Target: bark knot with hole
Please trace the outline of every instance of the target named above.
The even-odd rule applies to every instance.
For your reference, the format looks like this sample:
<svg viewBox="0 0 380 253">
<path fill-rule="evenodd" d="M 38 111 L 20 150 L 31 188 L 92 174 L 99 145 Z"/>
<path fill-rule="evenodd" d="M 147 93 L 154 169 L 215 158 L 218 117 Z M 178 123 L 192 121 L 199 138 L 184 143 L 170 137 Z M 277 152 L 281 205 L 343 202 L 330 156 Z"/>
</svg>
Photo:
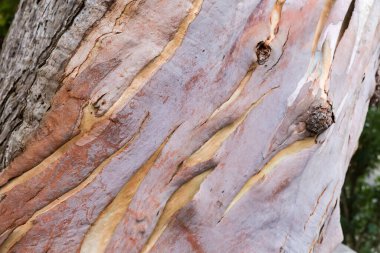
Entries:
<svg viewBox="0 0 380 253">
<path fill-rule="evenodd" d="M 265 64 L 270 56 L 272 48 L 268 45 L 263 41 L 262 41 L 257 44 L 256 49 L 257 62 L 260 66 L 261 65 Z"/>
</svg>

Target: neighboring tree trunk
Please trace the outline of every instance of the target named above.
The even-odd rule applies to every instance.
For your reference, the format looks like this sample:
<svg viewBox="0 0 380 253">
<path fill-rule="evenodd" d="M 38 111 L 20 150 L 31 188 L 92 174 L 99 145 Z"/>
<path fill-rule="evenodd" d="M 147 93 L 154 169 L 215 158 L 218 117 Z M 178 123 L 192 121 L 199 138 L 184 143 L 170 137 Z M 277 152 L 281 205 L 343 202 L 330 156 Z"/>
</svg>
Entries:
<svg viewBox="0 0 380 253">
<path fill-rule="evenodd" d="M 380 51 L 380 1 L 372 0 L 276 0 L 170 0 L 70 0 L 23 0 L 1 53 L 0 71 L 0 157 L 3 169 L 0 176 L 0 252 L 297 252 L 332 252 L 342 239 L 339 217 L 339 196 L 348 164 L 356 146 L 375 85 L 374 79 Z"/>
</svg>

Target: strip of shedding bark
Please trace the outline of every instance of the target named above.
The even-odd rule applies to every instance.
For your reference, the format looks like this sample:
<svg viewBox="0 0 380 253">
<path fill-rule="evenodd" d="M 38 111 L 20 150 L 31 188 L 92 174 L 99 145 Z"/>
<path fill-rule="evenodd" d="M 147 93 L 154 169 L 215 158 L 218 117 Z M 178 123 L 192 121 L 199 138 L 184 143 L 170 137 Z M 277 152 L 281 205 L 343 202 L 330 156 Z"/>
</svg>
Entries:
<svg viewBox="0 0 380 253">
<path fill-rule="evenodd" d="M 237 88 L 228 100 L 225 102 L 218 108 L 214 111 L 207 121 L 211 120 L 212 119 L 221 112 L 223 111 L 236 101 L 239 97 L 241 93 L 245 88 L 247 84 L 251 78 L 254 72 L 257 67 L 257 63 L 253 63 L 249 68 L 247 72 L 241 81 Z"/>
<path fill-rule="evenodd" d="M 130 202 L 147 174 L 153 166 L 158 158 L 161 154 L 162 150 L 166 145 L 177 128 L 164 140 L 164 141 L 154 153 L 146 162 L 145 164 L 140 167 L 119 192 L 115 198 L 99 216 L 95 223 L 94 223 L 86 234 L 81 246 L 80 252 L 85 253 L 99 253 L 104 252 L 117 226 L 123 217 L 128 207 Z"/>
<path fill-rule="evenodd" d="M 123 151 L 127 147 L 139 136 L 142 129 L 144 128 L 149 117 L 149 113 L 146 113 L 139 126 L 135 133 L 131 134 L 131 136 L 126 140 L 125 144 L 100 163 L 97 167 L 92 170 L 91 174 L 86 177 L 83 182 L 70 189 L 66 192 L 62 192 L 64 197 L 58 195 L 56 199 L 52 202 L 46 206 L 39 209 L 39 211 L 35 211 L 36 207 L 32 208 L 28 207 L 29 211 L 34 211 L 34 214 L 30 213 L 24 214 L 29 220 L 29 221 L 38 215 L 45 212 L 40 210 L 48 210 L 54 207 L 58 204 L 67 199 L 78 192 L 86 186 L 95 179 L 96 175 L 98 175 L 111 160 L 114 157 Z M 31 177 L 39 174 L 41 170 L 46 167 L 43 167 L 38 170 L 29 171 L 22 176 L 16 179 L 23 178 L 25 182 L 27 180 Z M 13 218 L 13 222 L 9 222 L 8 227 L 2 229 L 14 228 L 15 224 L 19 223 L 24 217 L 16 216 Z M 0 194 L 10 195 L 5 192 L 9 191 L 15 186 L 13 184 L 9 184 L 0 190 Z M 16 230 L 16 238 L 20 237 L 19 236 L 19 228 L 21 231 L 25 231 L 25 226 L 28 230 L 32 227 L 24 225 L 19 226 Z M 37 196 L 38 192 L 31 196 L 33 199 Z M 22 180 L 22 182 L 18 181 L 17 183 L 24 183 Z M 25 201 L 23 202 L 26 204 L 29 202 Z M 29 175 L 33 172 L 36 174 Z M 46 185 L 41 188 L 47 187 Z M 49 164 L 45 165 L 49 167 Z M 26 220 L 26 225 L 28 222 Z"/>
<path fill-rule="evenodd" d="M 69 149 L 72 144 L 76 143 L 82 137 L 88 133 L 83 130 L 83 133 L 75 138 L 64 146 L 65 147 L 56 151 L 54 156 L 50 156 L 49 158 L 44 160 L 40 165 L 29 171 L 25 174 L 12 181 L 12 182 L 1 189 L 2 192 L 9 191 L 14 187 L 20 184 L 25 182 L 29 179 L 31 175 L 36 175 L 42 170 L 46 168 L 53 162 L 60 158 L 64 154 L 66 150 L 65 148 Z M 185 21 L 186 26 L 181 26 L 184 28 L 179 32 L 180 36 L 178 36 L 171 42 L 176 41 L 175 48 L 171 47 L 169 51 L 170 53 L 174 53 L 176 48 L 179 47 L 185 34 L 185 31 L 190 23 Z M 195 15 L 199 9 L 201 5 L 202 1 L 196 1 L 197 5 L 195 5 L 198 9 L 187 16 L 186 20 L 190 21 L 194 19 L 196 15 Z M 104 120 L 110 120 L 105 117 L 103 118 L 99 118 L 95 123 Z M 125 104 L 117 104 L 121 107 L 125 106 Z M 163 64 L 167 61 L 161 61 L 160 64 Z M 164 56 L 168 59 L 170 57 L 167 55 Z M 122 108 L 114 107 L 114 109 L 120 109 Z M 178 38 L 182 40 L 178 41 Z M 161 66 L 155 66 L 158 68 Z M 34 169 L 38 168 L 39 170 Z M 112 120 L 112 118 L 109 119 Z"/>
<path fill-rule="evenodd" d="M 69 191 L 46 206 L 34 213 L 30 219 L 22 225 L 15 228 L 13 232 L 9 236 L 0 247 L 0 253 L 4 253 L 9 252 L 14 245 L 16 245 L 33 226 L 34 222 L 38 216 L 43 214 L 54 208 L 67 200 L 73 196 L 74 196 L 92 182 L 102 171 L 112 159 L 124 151 L 137 137 L 140 133 L 141 129 L 124 145 L 117 151 L 100 164 L 83 182 L 73 189 Z"/>
<path fill-rule="evenodd" d="M 336 0 L 325 0 L 324 8 L 323 9 L 318 22 L 316 29 L 312 46 L 312 53 L 314 54 L 317 48 L 319 39 L 325 26 L 328 19 L 328 17 L 333 6 Z"/>
<path fill-rule="evenodd" d="M 212 168 L 195 177 L 180 187 L 170 198 L 165 206 L 163 211 L 154 229 L 147 242 L 142 249 L 141 253 L 148 253 L 152 248 L 158 240 L 166 228 L 171 219 L 177 212 L 191 201 L 196 193 L 198 192 L 200 187 L 202 183 L 206 178 L 212 171 Z"/>
<path fill-rule="evenodd" d="M 300 81 L 299 81 L 295 90 L 288 98 L 288 107 L 292 106 L 296 100 L 304 84 L 308 82 L 319 82 L 319 87 L 315 87 L 318 94 L 314 94 L 318 103 L 318 99 L 320 104 L 329 103 L 327 97 L 328 90 L 327 83 L 328 76 L 339 37 L 335 33 L 329 32 L 329 28 L 332 30 L 337 29 L 338 25 L 339 27 L 343 24 L 331 25 L 327 28 L 326 37 L 322 38 L 323 42 L 320 48 L 318 48 L 322 33 L 327 23 L 329 15 L 334 5 L 336 0 L 325 0 L 324 7 L 319 19 L 314 36 L 311 50 L 312 54 L 307 71 Z"/>
<path fill-rule="evenodd" d="M 307 139 L 296 142 L 288 147 L 282 150 L 275 155 L 258 173 L 254 175 L 247 181 L 228 206 L 223 216 L 225 216 L 236 204 L 255 184 L 261 180 L 267 175 L 283 161 L 288 157 L 297 153 L 316 144 L 313 138 L 309 138 Z"/>
<path fill-rule="evenodd" d="M 188 14 L 183 20 L 180 25 L 178 30 L 159 56 L 158 56 L 143 69 L 139 73 L 134 79 L 128 88 L 124 92 L 120 98 L 110 108 L 105 115 L 105 117 L 109 117 L 113 114 L 118 112 L 122 107 L 121 105 L 124 105 L 141 90 L 146 83 L 161 67 L 164 64 L 173 56 L 176 51 L 181 45 L 183 41 L 188 29 L 190 25 L 195 19 L 200 11 L 204 0 L 194 0 L 192 9 L 190 10 Z"/>
<path fill-rule="evenodd" d="M 282 9 L 284 4 L 285 4 L 286 0 L 276 0 L 275 4 L 272 11 L 270 19 L 270 34 L 266 41 L 265 42 L 266 45 L 268 45 L 273 41 L 275 37 L 278 32 L 279 28 L 279 24 L 281 20 Z"/>
<path fill-rule="evenodd" d="M 233 134 L 236 130 L 245 120 L 251 111 L 264 100 L 265 97 L 278 87 L 276 87 L 266 92 L 258 99 L 249 106 L 242 115 L 233 122 L 220 130 L 214 134 L 211 138 L 189 157 L 185 160 L 181 164 L 171 178 L 170 183 L 176 176 L 183 177 L 187 172 L 191 170 L 195 167 L 200 164 L 204 164 L 209 161 L 212 160 L 215 155 L 227 138 Z M 242 80 L 244 81 L 247 77 L 251 76 L 249 74 Z M 251 71 L 247 72 L 250 73 Z"/>
<path fill-rule="evenodd" d="M 348 10 L 344 18 L 339 35 L 337 45 L 338 48 L 339 43 L 348 27 L 350 23 L 355 6 L 355 4 L 356 0 L 351 0 L 351 2 Z"/>
<path fill-rule="evenodd" d="M 84 135 L 91 131 L 92 127 L 98 122 L 110 119 L 121 110 L 123 109 L 130 99 L 136 95 L 153 75 L 159 69 L 172 57 L 177 49 L 181 45 L 188 28 L 199 12 L 202 6 L 203 0 L 194 0 L 193 7 L 181 23 L 178 30 L 171 41 L 166 46 L 164 50 L 144 68 L 137 74 L 131 84 L 122 95 L 111 107 L 103 117 L 96 117 L 96 116 L 91 105 L 87 105 L 83 110 L 83 116 L 80 124 L 81 134 L 73 138 L 38 165 L 32 169 L 28 171 L 30 173 L 37 168 L 47 167 L 51 162 L 56 160 L 73 144 Z M 23 181 L 21 178 L 25 178 L 23 174 L 11 182 L 10 186 L 5 186 L 6 189 L 13 187 Z"/>
</svg>

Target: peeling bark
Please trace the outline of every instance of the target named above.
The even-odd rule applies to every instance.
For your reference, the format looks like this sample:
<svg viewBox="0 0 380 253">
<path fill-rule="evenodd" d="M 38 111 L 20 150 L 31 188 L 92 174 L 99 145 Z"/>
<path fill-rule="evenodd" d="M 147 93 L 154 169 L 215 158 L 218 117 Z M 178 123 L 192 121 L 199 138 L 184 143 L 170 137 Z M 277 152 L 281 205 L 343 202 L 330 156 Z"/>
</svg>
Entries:
<svg viewBox="0 0 380 253">
<path fill-rule="evenodd" d="M 0 70 L 1 124 L 0 157 L 3 169 L 0 175 L 0 252 L 280 252 L 332 252 L 342 239 L 339 221 L 339 197 L 348 163 L 356 147 L 370 99 L 375 88 L 375 78 L 380 50 L 380 1 L 257 0 L 231 1 L 188 0 L 162 1 L 155 0 L 75 1 L 26 1 L 21 2 L 19 10 L 1 55 Z M 26 47 L 30 41 L 36 41 L 32 47 Z"/>
<path fill-rule="evenodd" d="M 46 112 L 50 107 L 50 101 L 60 86 L 64 72 L 64 68 L 86 33 L 104 14 L 114 0 L 103 1 L 99 0 L 72 0 L 68 1 L 64 0 L 53 1 L 45 0 L 22 0 L 0 55 L 0 110 L 1 114 L 0 119 L 1 132 L 0 137 L 0 170 L 7 166 L 14 157 L 22 151 L 29 137 L 37 128 Z"/>
</svg>

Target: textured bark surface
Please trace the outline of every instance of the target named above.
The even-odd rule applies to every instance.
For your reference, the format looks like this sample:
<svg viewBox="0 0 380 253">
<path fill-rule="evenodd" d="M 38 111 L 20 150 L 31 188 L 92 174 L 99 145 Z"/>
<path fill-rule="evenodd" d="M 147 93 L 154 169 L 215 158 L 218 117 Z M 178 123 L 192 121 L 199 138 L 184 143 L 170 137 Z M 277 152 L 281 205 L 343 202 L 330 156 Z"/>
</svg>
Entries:
<svg viewBox="0 0 380 253">
<path fill-rule="evenodd" d="M 375 0 L 337 1 L 299 0 L 244 0 L 240 1 L 220 0 L 117 0 L 103 6 L 94 1 L 57 1 L 48 16 L 24 17 L 21 11 L 31 4 L 22 3 L 1 57 L 1 143 L 3 164 L 8 166 L 0 174 L 0 252 L 320 252 L 332 252 L 342 239 L 339 217 L 339 197 L 348 163 L 356 147 L 370 99 L 374 91 L 380 48 L 380 2 Z M 20 47 L 31 41 L 18 26 L 19 20 L 31 24 L 22 29 L 38 29 L 39 20 L 49 20 L 50 15 L 58 15 L 56 25 L 48 31 L 32 33 L 36 41 L 34 48 Z M 335 121 L 333 125 L 327 112 L 332 108 Z M 46 6 L 52 5 L 52 1 L 37 1 Z M 56 14 L 62 7 L 65 15 Z M 45 109 L 38 101 L 49 105 Z"/>
<path fill-rule="evenodd" d="M 102 17 L 114 0 L 59 0 L 55 1 L 45 0 L 21 0 L 18 13 L 17 13 L 0 56 L 0 124 L 1 128 L 0 139 L 0 170 L 4 168 L 24 147 L 29 135 L 36 129 L 45 113 L 50 107 L 50 102 L 59 87 L 64 74 L 64 66 L 82 40 L 84 35 L 93 24 Z"/>
</svg>

